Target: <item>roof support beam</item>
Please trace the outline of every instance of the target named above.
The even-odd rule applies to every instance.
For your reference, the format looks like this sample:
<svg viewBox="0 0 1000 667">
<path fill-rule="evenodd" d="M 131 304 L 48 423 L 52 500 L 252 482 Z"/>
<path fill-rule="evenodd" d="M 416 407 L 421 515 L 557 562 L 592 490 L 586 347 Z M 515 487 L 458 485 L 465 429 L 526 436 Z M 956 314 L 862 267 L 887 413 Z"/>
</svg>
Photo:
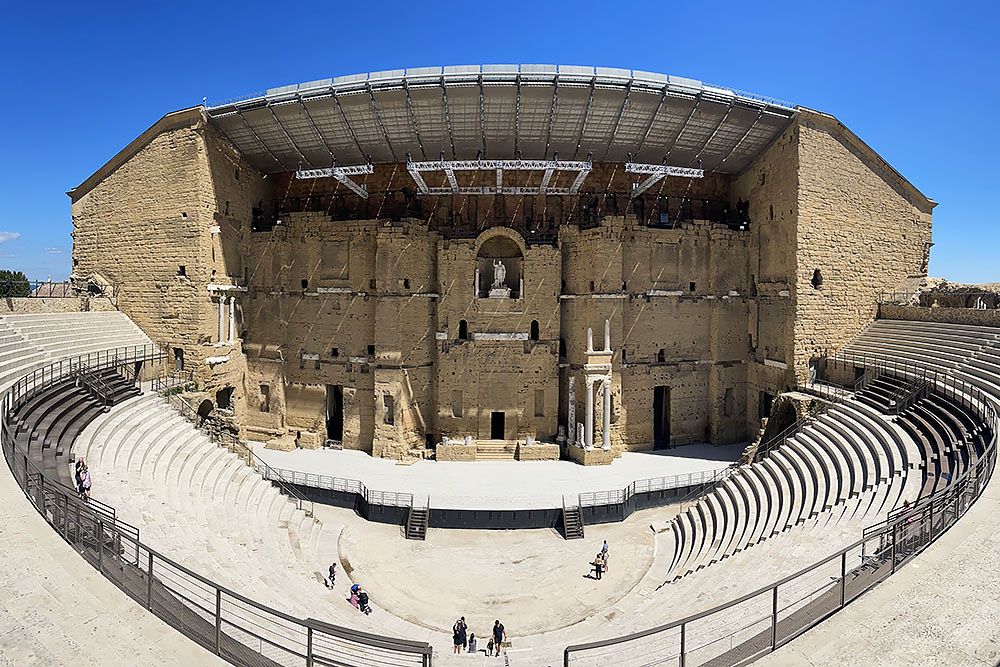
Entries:
<svg viewBox="0 0 1000 667">
<path fill-rule="evenodd" d="M 516 77 L 515 119 L 514 153 L 515 157 L 519 157 L 519 141 L 520 119 L 521 97 L 521 85 L 520 72 Z"/>
<path fill-rule="evenodd" d="M 554 168 L 547 168 L 544 172 L 541 184 L 538 190 L 538 194 L 545 194 L 552 177 L 554 173 Z"/>
<path fill-rule="evenodd" d="M 596 77 L 591 79 L 590 91 L 584 117 L 581 125 L 577 143 L 574 152 L 573 158 L 576 159 L 580 150 L 585 129 L 588 121 L 590 117 L 596 84 Z"/>
<path fill-rule="evenodd" d="M 362 158 L 366 159 L 369 157 L 365 152 L 358 139 L 354 131 L 338 98 L 335 93 L 333 97 L 344 124 L 347 128 Z"/>
<path fill-rule="evenodd" d="M 756 118 L 755 118 L 753 122 L 733 146 L 732 148 L 712 170 L 717 170 L 721 168 L 723 164 L 731 158 L 746 139 L 757 126 L 764 113 L 764 107 L 761 107 Z"/>
<path fill-rule="evenodd" d="M 294 149 L 298 155 L 301 161 L 312 167 L 311 162 L 305 156 L 294 140 L 291 137 L 284 127 L 282 123 L 273 110 L 272 106 L 268 105 L 267 108 L 276 124 L 284 137 Z"/>
<path fill-rule="evenodd" d="M 551 141 L 552 129 L 557 108 L 558 96 L 558 75 L 555 76 L 553 83 L 553 94 L 546 136 L 546 140 L 543 157 L 548 158 Z"/>
<path fill-rule="evenodd" d="M 670 148 L 664 156 L 664 162 L 668 159 L 670 154 L 676 146 L 688 125 L 690 121 L 697 111 L 701 100 L 700 96 L 695 99 L 695 104 L 693 105 L 691 110 L 686 117 L 684 122 L 674 138 Z"/>
<path fill-rule="evenodd" d="M 668 96 L 668 87 L 664 86 L 663 92 L 660 100 L 654 112 L 648 122 L 640 139 L 636 154 L 637 158 L 642 151 L 646 141 L 656 120 Z"/>
<path fill-rule="evenodd" d="M 479 109 L 481 136 L 481 141 L 482 157 L 487 157 L 486 129 L 484 95 L 483 78 L 481 74 L 478 79 L 479 87 Z"/>
<path fill-rule="evenodd" d="M 334 178 L 357 195 L 365 199 L 369 196 L 365 185 L 356 183 L 350 177 L 355 175 L 372 174 L 374 170 L 372 164 L 341 167 L 333 167 L 320 169 L 300 170 L 295 172 L 295 179 Z"/>
<path fill-rule="evenodd" d="M 498 190 L 502 190 L 503 186 L 503 168 L 496 168 L 496 185 Z"/>
<path fill-rule="evenodd" d="M 407 79 L 403 78 L 403 85 L 407 109 L 411 127 L 417 140 L 418 145 L 420 149 L 422 158 L 426 160 L 427 156 L 420 134 L 415 112 L 413 106 Z"/>
<path fill-rule="evenodd" d="M 418 187 L 419 191 L 423 194 L 429 194 L 429 189 L 419 170 L 412 167 L 414 163 L 410 160 L 407 161 L 407 168 L 408 172 Z"/>
<path fill-rule="evenodd" d="M 576 194 L 593 167 L 592 162 L 543 160 L 498 160 L 478 159 L 480 160 L 407 162 L 407 169 L 422 194 L 468 194 L 569 195 Z M 458 184 L 455 171 L 489 171 L 494 170 L 496 177 L 496 186 L 474 187 L 463 187 Z M 524 187 L 504 186 L 504 171 L 544 171 L 541 187 Z M 428 187 L 422 175 L 426 171 L 444 171 L 450 187 L 441 188 Z M 558 188 L 548 186 L 556 171 L 578 172 L 571 186 Z"/>
<path fill-rule="evenodd" d="M 626 163 L 625 168 L 626 173 L 648 174 L 649 176 L 636 187 L 631 194 L 632 199 L 639 196 L 666 176 L 675 176 L 691 178 L 701 178 L 705 175 L 703 169 L 698 169 L 665 165 L 657 165 L 638 163 Z"/>
<path fill-rule="evenodd" d="M 255 139 L 265 150 L 269 155 L 281 168 L 284 172 L 289 168 L 279 159 L 263 140 L 249 123 L 240 110 L 237 110 L 237 114 Z"/>
<path fill-rule="evenodd" d="M 317 135 L 330 155 L 331 161 L 331 165 L 335 160 L 335 156 L 329 143 L 326 138 L 322 133 L 309 112 L 301 97 L 297 97 L 297 101 L 301 107 L 304 114 L 313 130 Z"/>
<path fill-rule="evenodd" d="M 624 113 L 628 105 L 632 82 L 630 79 L 626 85 L 623 99 L 616 116 L 613 124 L 609 139 L 606 145 L 601 161 L 605 161 L 610 150 L 615 141 L 618 130 Z"/>
<path fill-rule="evenodd" d="M 445 116 L 446 126 L 451 147 L 452 157 L 453 158 L 457 155 L 456 151 L 450 115 L 446 86 L 443 77 L 442 78 L 440 83 L 443 99 L 443 105 Z"/>
<path fill-rule="evenodd" d="M 712 132 L 699 149 L 692 162 L 700 162 L 701 155 L 715 137 L 720 129 L 725 123 L 731 114 L 733 109 L 733 103 L 732 100 L 726 112 L 721 119 L 718 124 L 714 127 Z"/>
<path fill-rule="evenodd" d="M 374 95 L 370 82 L 367 86 L 370 100 L 370 107 L 377 124 L 381 131 L 386 141 L 389 151 L 392 156 L 394 161 L 398 161 L 387 131 L 382 121 L 375 96 Z"/>
</svg>

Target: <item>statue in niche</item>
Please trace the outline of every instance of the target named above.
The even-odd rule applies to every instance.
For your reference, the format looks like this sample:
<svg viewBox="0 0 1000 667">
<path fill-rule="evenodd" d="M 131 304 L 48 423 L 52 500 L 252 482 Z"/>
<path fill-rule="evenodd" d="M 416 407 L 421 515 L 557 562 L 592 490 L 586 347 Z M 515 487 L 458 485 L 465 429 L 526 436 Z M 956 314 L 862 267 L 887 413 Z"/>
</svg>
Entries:
<svg viewBox="0 0 1000 667">
<path fill-rule="evenodd" d="M 498 259 L 493 262 L 494 272 L 493 288 L 496 289 L 503 288 L 506 275 L 506 268 L 502 261 Z"/>
</svg>

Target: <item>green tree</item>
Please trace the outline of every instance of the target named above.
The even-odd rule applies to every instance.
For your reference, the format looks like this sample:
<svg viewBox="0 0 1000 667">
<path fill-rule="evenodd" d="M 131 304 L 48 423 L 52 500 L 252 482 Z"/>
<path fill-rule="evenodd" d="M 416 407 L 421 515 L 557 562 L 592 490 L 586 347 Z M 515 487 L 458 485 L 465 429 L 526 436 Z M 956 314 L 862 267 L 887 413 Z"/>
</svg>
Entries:
<svg viewBox="0 0 1000 667">
<path fill-rule="evenodd" d="M 20 271 L 0 270 L 0 297 L 25 297 L 30 296 L 31 290 L 29 282 L 24 273 Z"/>
</svg>

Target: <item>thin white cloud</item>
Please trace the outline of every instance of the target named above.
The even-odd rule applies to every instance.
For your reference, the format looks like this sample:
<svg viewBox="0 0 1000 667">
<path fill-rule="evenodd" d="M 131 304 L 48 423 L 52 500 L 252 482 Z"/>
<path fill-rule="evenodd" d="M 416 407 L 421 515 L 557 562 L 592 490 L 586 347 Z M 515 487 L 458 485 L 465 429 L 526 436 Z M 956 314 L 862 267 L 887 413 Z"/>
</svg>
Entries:
<svg viewBox="0 0 1000 667">
<path fill-rule="evenodd" d="M 63 254 L 64 250 L 61 248 L 51 247 L 47 247 L 44 251 L 50 254 Z"/>
<path fill-rule="evenodd" d="M 18 239 L 21 235 L 19 232 L 12 232 L 0 231 L 0 243 L 6 242 L 6 241 Z"/>
</svg>

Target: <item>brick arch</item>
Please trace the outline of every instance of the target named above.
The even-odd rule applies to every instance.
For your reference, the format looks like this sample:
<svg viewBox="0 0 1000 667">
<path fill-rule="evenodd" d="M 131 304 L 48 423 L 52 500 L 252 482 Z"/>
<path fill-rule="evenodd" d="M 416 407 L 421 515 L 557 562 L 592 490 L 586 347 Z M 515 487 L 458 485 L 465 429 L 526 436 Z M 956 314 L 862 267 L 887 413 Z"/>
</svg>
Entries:
<svg viewBox="0 0 1000 667">
<path fill-rule="evenodd" d="M 496 226 L 485 230 L 477 237 L 475 245 L 475 252 L 477 257 L 484 244 L 495 238 L 506 238 L 511 240 L 517 245 L 522 257 L 526 255 L 526 243 L 523 237 L 516 231 L 508 227 L 500 226 Z"/>
</svg>

